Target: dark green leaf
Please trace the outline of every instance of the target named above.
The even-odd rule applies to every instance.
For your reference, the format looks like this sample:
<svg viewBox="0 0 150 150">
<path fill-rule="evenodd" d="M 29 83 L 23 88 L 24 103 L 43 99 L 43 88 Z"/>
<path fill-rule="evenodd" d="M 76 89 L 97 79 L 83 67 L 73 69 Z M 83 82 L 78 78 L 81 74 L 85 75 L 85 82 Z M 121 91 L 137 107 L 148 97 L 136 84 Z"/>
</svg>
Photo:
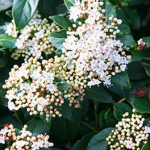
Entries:
<svg viewBox="0 0 150 150">
<path fill-rule="evenodd" d="M 118 26 L 118 28 L 120 31 L 124 31 L 128 34 L 132 33 L 131 32 L 129 26 L 125 24 L 122 24 Z"/>
<path fill-rule="evenodd" d="M 131 117 L 132 113 L 132 108 L 128 105 L 124 103 L 117 103 L 119 104 L 115 104 L 114 107 L 114 112 L 113 113 L 116 119 L 119 121 L 122 119 L 122 115 L 126 113 L 127 111 L 129 113 L 129 117 Z"/>
<path fill-rule="evenodd" d="M 141 98 L 137 98 L 133 100 L 132 104 L 133 106 L 138 112 L 143 113 L 150 113 L 150 103 L 148 99 Z"/>
<path fill-rule="evenodd" d="M 111 80 L 112 80 L 112 82 L 122 87 L 130 88 L 131 87 L 129 79 L 128 74 L 125 70 L 124 72 L 118 73 L 114 76 L 113 76 Z"/>
<path fill-rule="evenodd" d="M 135 46 L 136 44 L 132 36 L 127 34 L 127 32 L 123 31 L 124 32 L 120 32 L 120 33 L 116 35 L 116 38 L 122 42 L 124 46 Z"/>
<path fill-rule="evenodd" d="M 63 117 L 56 117 L 52 119 L 51 130 L 55 135 L 58 139 L 64 142 L 68 142 L 73 140 L 75 137 L 78 131 L 80 126 L 81 114 L 81 110 L 77 108 L 74 108 L 72 113 L 73 119 L 73 121 L 68 120 Z"/>
<path fill-rule="evenodd" d="M 1 0 L 0 3 L 0 11 L 2 11 L 7 9 L 11 7 L 13 3 L 13 0 Z"/>
<path fill-rule="evenodd" d="M 62 15 L 67 14 L 68 10 L 65 4 L 63 4 L 59 5 L 59 6 L 55 8 L 55 12 L 57 15 L 61 14 Z"/>
<path fill-rule="evenodd" d="M 47 133 L 48 135 L 49 131 L 49 127 L 48 129 L 47 127 L 44 122 L 45 121 L 43 121 L 39 119 L 34 119 L 27 124 L 28 128 L 27 128 L 31 133 L 32 131 L 33 136 L 36 136 L 40 134 L 44 134 Z"/>
<path fill-rule="evenodd" d="M 62 49 L 63 47 L 63 42 L 65 42 L 65 40 L 67 37 L 66 31 L 64 30 L 62 30 L 58 32 L 56 31 L 52 32 L 50 35 L 50 39 L 52 44 L 58 49 Z"/>
<path fill-rule="evenodd" d="M 12 11 L 13 15 L 13 18 L 15 22 L 17 28 L 20 29 L 21 29 L 27 25 L 32 18 L 32 17 L 34 14 L 38 4 L 39 0 L 14 0 L 13 5 Z"/>
<path fill-rule="evenodd" d="M 9 115 L 3 118 L 0 118 L 0 126 L 4 126 L 6 124 L 13 124 L 15 128 L 21 129 L 22 128 L 20 123 L 16 118 L 16 117 L 11 116 L 13 115 Z"/>
<path fill-rule="evenodd" d="M 146 73 L 150 78 L 150 66 L 144 65 L 144 68 Z"/>
<path fill-rule="evenodd" d="M 129 2 L 129 6 L 133 6 L 138 5 L 146 1 L 147 0 L 132 0 Z"/>
<path fill-rule="evenodd" d="M 59 57 L 61 57 L 62 53 L 63 54 L 61 49 L 57 49 L 56 51 L 56 55 Z"/>
<path fill-rule="evenodd" d="M 73 7 L 73 5 L 75 2 L 75 0 L 64 0 L 64 2 L 68 10 L 69 10 L 72 5 Z"/>
<path fill-rule="evenodd" d="M 109 86 L 109 90 L 113 92 L 114 93 L 118 94 L 119 96 L 128 98 L 130 95 L 131 89 L 123 87 L 120 86 L 114 83 L 113 84 L 110 88 Z"/>
<path fill-rule="evenodd" d="M 108 150 L 108 141 L 107 143 L 106 139 L 109 135 L 109 133 L 113 130 L 115 130 L 115 128 L 107 128 L 103 130 L 93 137 L 90 141 L 87 147 L 87 150 Z"/>
<path fill-rule="evenodd" d="M 133 56 L 131 60 L 132 61 L 141 61 L 143 58 L 143 54 L 139 51 L 135 50 L 131 51 L 133 52 Z"/>
<path fill-rule="evenodd" d="M 116 124 L 117 123 L 115 117 L 114 117 L 112 112 L 111 109 L 112 108 L 109 108 L 105 115 L 105 119 L 106 121 L 107 127 L 114 127 Z"/>
<path fill-rule="evenodd" d="M 90 88 L 86 88 L 85 91 L 86 97 L 87 97 L 94 100 L 106 103 L 113 103 L 114 102 L 111 96 L 112 95 L 109 95 L 103 88 L 96 86 L 94 86 Z"/>
<path fill-rule="evenodd" d="M 6 10 L 6 15 L 10 17 L 10 18 L 14 18 L 12 16 L 12 12 L 13 11 L 9 10 L 7 12 Z"/>
<path fill-rule="evenodd" d="M 24 118 L 25 120 L 24 115 L 21 108 L 20 110 L 19 108 L 19 110 L 15 112 L 16 116 L 16 117 L 20 122 L 23 126 L 24 123 Z"/>
<path fill-rule="evenodd" d="M 62 106 L 62 110 L 60 110 L 60 112 L 63 116 L 64 117 L 69 120 L 72 121 L 73 121 L 72 107 L 70 107 L 68 102 L 66 100 L 65 102 Z"/>
<path fill-rule="evenodd" d="M 116 11 L 113 5 L 107 0 L 105 0 L 105 4 L 106 14 L 106 20 L 105 20 L 108 24 L 112 24 L 111 23 L 109 19 L 109 18 L 112 14 L 115 19 L 116 17 Z"/>
<path fill-rule="evenodd" d="M 66 82 L 63 80 L 59 78 L 56 78 L 54 81 L 55 85 L 56 84 L 59 91 L 62 91 L 66 89 L 71 88 L 71 85 Z"/>
<path fill-rule="evenodd" d="M 136 9 L 125 8 L 123 9 L 125 17 L 125 18 L 127 22 L 128 23 L 134 27 L 134 28 L 139 29 L 140 27 L 140 18 Z"/>
<path fill-rule="evenodd" d="M 150 141 L 146 141 L 148 142 L 143 146 L 141 150 L 149 150 L 150 148 Z"/>
<path fill-rule="evenodd" d="M 71 149 L 72 150 L 85 150 L 90 140 L 95 134 L 93 131 L 92 133 L 90 133 L 86 135 L 80 140 L 77 141 Z"/>
<path fill-rule="evenodd" d="M 68 20 L 62 16 L 51 16 L 50 19 L 51 19 L 61 27 L 66 30 L 68 30 L 69 27 L 72 27 L 73 22 L 72 24 L 69 20 Z"/>
<path fill-rule="evenodd" d="M 7 61 L 1 58 L 0 59 L 0 68 L 5 66 L 6 62 Z"/>
<path fill-rule="evenodd" d="M 105 117 L 106 111 L 102 110 L 99 115 L 99 123 L 101 130 L 107 127 Z"/>
<path fill-rule="evenodd" d="M 16 47 L 15 44 L 17 39 L 8 35 L 9 34 L 4 34 L 0 35 L 0 45 L 1 47 L 11 49 Z"/>
<path fill-rule="evenodd" d="M 48 122 L 46 119 L 46 113 L 44 111 L 43 115 L 40 115 L 40 117 L 44 122 L 47 127 L 50 128 L 51 124 L 52 115 L 50 114 Z"/>
<path fill-rule="evenodd" d="M 147 76 L 144 69 L 143 65 L 139 62 L 133 62 L 129 64 L 128 67 L 127 71 L 130 79 L 135 80 L 137 80 L 145 78 Z"/>
</svg>

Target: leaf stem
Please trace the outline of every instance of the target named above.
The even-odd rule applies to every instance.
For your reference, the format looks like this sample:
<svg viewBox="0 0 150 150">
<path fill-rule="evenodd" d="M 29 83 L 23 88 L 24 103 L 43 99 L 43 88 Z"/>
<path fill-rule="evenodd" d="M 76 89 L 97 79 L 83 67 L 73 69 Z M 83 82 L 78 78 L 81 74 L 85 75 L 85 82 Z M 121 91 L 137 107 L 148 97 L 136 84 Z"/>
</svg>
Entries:
<svg viewBox="0 0 150 150">
<path fill-rule="evenodd" d="M 97 133 L 99 132 L 93 127 L 83 121 L 81 121 L 81 125 L 82 124 L 93 131 Z"/>
<path fill-rule="evenodd" d="M 116 103 L 116 104 L 119 103 L 120 103 L 126 100 L 126 98 L 122 98 L 121 100 Z"/>
<path fill-rule="evenodd" d="M 143 57 L 144 60 L 150 60 L 150 58 L 146 57 Z"/>
</svg>

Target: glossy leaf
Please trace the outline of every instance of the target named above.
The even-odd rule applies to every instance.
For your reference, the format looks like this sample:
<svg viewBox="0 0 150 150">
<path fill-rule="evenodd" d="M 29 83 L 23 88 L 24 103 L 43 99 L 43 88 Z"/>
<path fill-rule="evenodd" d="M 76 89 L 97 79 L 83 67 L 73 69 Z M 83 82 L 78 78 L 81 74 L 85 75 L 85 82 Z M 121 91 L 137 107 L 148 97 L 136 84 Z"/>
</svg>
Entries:
<svg viewBox="0 0 150 150">
<path fill-rule="evenodd" d="M 133 52 L 133 56 L 131 60 L 132 61 L 141 61 L 143 58 L 143 54 L 139 51 L 135 50 L 131 51 Z"/>
<path fill-rule="evenodd" d="M 109 133 L 113 130 L 115 130 L 115 128 L 107 128 L 103 130 L 93 137 L 90 141 L 87 147 L 87 150 L 108 150 L 108 141 L 107 143 L 106 139 L 109 135 Z"/>
<path fill-rule="evenodd" d="M 146 73 L 150 78 L 150 66 L 144 65 L 144 68 Z"/>
<path fill-rule="evenodd" d="M 62 30 L 58 32 L 56 31 L 51 33 L 50 36 L 51 43 L 58 49 L 62 49 L 63 47 L 63 42 L 65 42 L 66 37 L 67 39 L 66 31 L 64 30 Z"/>
<path fill-rule="evenodd" d="M 116 119 L 119 121 L 122 119 L 122 115 L 126 113 L 127 111 L 129 113 L 129 117 L 131 117 L 132 112 L 132 108 L 128 105 L 124 103 L 117 103 L 119 104 L 115 104 L 114 107 L 114 112 L 113 113 Z"/>
<path fill-rule="evenodd" d="M 56 78 L 54 81 L 55 85 L 56 84 L 59 91 L 62 91 L 66 89 L 71 88 L 71 85 L 66 82 L 63 80 L 59 78 Z"/>
<path fill-rule="evenodd" d="M 94 86 L 90 88 L 86 88 L 85 91 L 86 97 L 87 97 L 96 101 L 98 101 L 106 103 L 113 103 L 114 102 L 111 96 L 112 95 L 109 95 L 103 88 L 96 86 Z"/>
<path fill-rule="evenodd" d="M 113 5 L 107 0 L 105 0 L 105 4 L 106 14 L 106 20 L 105 20 L 108 24 L 112 24 L 111 23 L 109 19 L 109 18 L 112 14 L 113 15 L 115 19 L 116 17 L 116 11 Z"/>
<path fill-rule="evenodd" d="M 119 73 L 112 77 L 111 81 L 113 82 L 111 83 L 114 83 L 122 87 L 130 88 L 131 87 L 129 79 L 128 74 L 125 70 L 124 72 Z"/>
<path fill-rule="evenodd" d="M 68 120 L 68 119 L 63 118 L 65 117 L 56 117 L 52 119 L 51 130 L 58 139 L 64 142 L 68 142 L 73 140 L 76 135 L 78 131 L 80 126 L 81 114 L 81 110 L 77 108 L 74 108 L 73 111 L 72 115 L 73 117 L 73 121 Z"/>
<path fill-rule="evenodd" d="M 6 62 L 6 60 L 1 58 L 0 59 L 0 68 L 5 66 Z"/>
<path fill-rule="evenodd" d="M 150 148 L 150 141 L 146 141 L 148 142 L 143 146 L 141 150 L 149 150 Z"/>
<path fill-rule="evenodd" d="M 132 104 L 133 106 L 138 112 L 143 113 L 150 113 L 150 104 L 149 100 L 148 100 L 144 98 L 137 98 L 133 100 Z"/>
<path fill-rule="evenodd" d="M 49 127 L 48 129 L 47 127 L 44 122 L 45 121 L 43 121 L 39 119 L 34 119 L 32 120 L 27 124 L 28 128 L 27 128 L 31 133 L 32 131 L 33 136 L 36 136 L 40 134 L 44 134 L 47 133 L 48 135 L 49 131 Z"/>
<path fill-rule="evenodd" d="M 0 36 L 0 46 L 4 48 L 11 49 L 16 47 L 15 44 L 17 40 L 16 38 L 12 37 L 7 34 L 3 34 L 1 35 Z"/>
<path fill-rule="evenodd" d="M 103 129 L 107 127 L 106 121 L 105 118 L 106 111 L 102 110 L 99 115 L 99 124 L 101 129 Z"/>
<path fill-rule="evenodd" d="M 70 150 L 85 150 L 90 140 L 95 134 L 93 131 L 92 133 L 90 133 L 86 135 L 80 140 L 78 140 Z"/>
<path fill-rule="evenodd" d="M 111 108 L 109 108 L 106 113 L 105 116 L 105 120 L 108 128 L 109 127 L 115 127 L 115 126 L 117 122 L 114 116 L 113 115 L 112 110 L 111 112 Z"/>
<path fill-rule="evenodd" d="M 75 2 L 75 0 L 64 0 L 64 2 L 68 10 L 69 10 L 72 5 L 73 7 L 73 5 Z"/>
<path fill-rule="evenodd" d="M 68 20 L 62 16 L 51 16 L 50 19 L 51 19 L 61 27 L 66 30 L 68 30 L 69 27 L 72 27 L 73 22 L 72 24 L 69 20 Z"/>
<path fill-rule="evenodd" d="M 0 3 L 0 12 L 7 9 L 11 7 L 13 3 L 13 0 L 1 0 Z"/>
<path fill-rule="evenodd" d="M 13 5 L 12 11 L 13 15 L 13 18 L 15 22 L 16 26 L 19 29 L 17 30 L 21 29 L 27 25 L 31 19 L 34 14 L 38 4 L 39 0 L 14 0 Z"/>
</svg>

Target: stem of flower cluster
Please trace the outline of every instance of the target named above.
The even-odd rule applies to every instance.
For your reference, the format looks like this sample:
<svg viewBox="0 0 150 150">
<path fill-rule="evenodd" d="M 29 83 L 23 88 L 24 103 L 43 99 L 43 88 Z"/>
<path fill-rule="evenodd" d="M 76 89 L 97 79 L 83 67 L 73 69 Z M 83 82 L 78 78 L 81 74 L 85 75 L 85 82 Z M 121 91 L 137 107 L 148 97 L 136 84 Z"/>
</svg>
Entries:
<svg viewBox="0 0 150 150">
<path fill-rule="evenodd" d="M 126 100 L 126 98 L 122 98 L 121 100 L 116 103 L 116 104 L 119 103 L 120 103 Z"/>
<path fill-rule="evenodd" d="M 81 125 L 82 124 L 93 131 L 97 133 L 99 132 L 93 127 L 83 121 L 81 121 Z"/>
<path fill-rule="evenodd" d="M 150 58 L 146 57 L 143 57 L 144 60 L 150 60 Z"/>
</svg>

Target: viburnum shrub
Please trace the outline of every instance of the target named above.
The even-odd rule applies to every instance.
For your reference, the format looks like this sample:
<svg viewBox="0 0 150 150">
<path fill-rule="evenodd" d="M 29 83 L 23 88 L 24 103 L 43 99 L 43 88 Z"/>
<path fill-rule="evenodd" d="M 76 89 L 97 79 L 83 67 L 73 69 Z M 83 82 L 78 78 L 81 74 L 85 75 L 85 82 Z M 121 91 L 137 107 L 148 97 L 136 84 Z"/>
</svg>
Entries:
<svg viewBox="0 0 150 150">
<path fill-rule="evenodd" d="M 0 109 L 0 150 L 95 150 L 149 150 L 150 140 L 150 94 L 149 90 L 150 84 L 150 19 L 149 12 L 150 4 L 149 0 L 64 0 L 7 0 L 1 0 L 0 5 Z"/>
</svg>

